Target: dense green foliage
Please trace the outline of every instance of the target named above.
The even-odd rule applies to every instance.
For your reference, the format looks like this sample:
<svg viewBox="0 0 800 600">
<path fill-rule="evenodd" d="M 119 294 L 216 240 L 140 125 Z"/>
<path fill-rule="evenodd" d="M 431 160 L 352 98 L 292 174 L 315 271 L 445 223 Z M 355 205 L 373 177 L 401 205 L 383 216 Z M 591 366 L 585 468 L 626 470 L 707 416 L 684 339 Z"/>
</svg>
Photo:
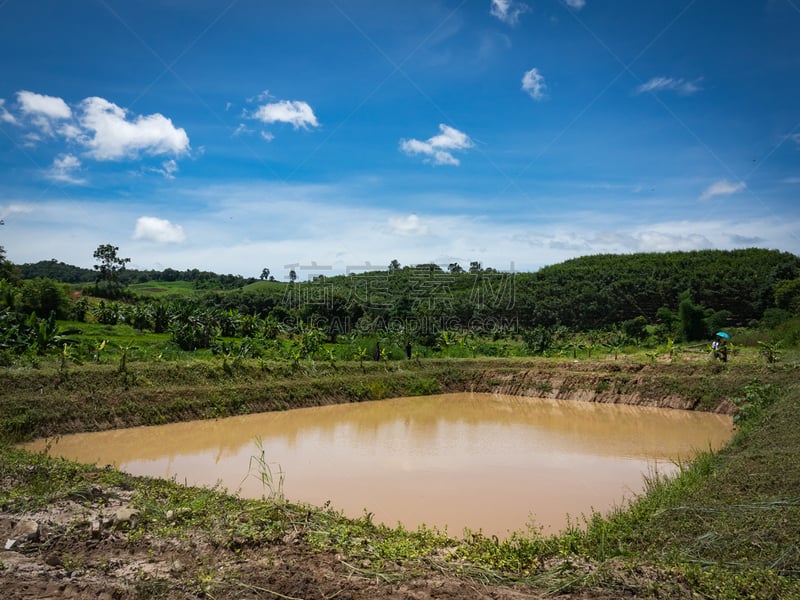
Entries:
<svg viewBox="0 0 800 600">
<path fill-rule="evenodd" d="M 707 342 L 717 329 L 738 330 L 737 343 L 795 345 L 800 341 L 800 258 L 788 253 L 759 249 L 588 256 L 547 267 L 535 273 L 498 272 L 473 263 L 467 272 L 454 263 L 445 269 L 433 264 L 402 267 L 396 260 L 387 269 L 284 283 L 271 280 L 265 268 L 260 281 L 193 271 L 141 272 L 124 268 L 126 260 L 116 257 L 116 247 L 108 245 L 100 256 L 94 284 L 86 283 L 81 296 L 65 283 L 48 277 L 0 281 L 0 310 L 5 310 L 4 324 L 18 331 L 5 331 L 0 351 L 6 364 L 25 347 L 21 341 L 29 337 L 21 328 L 40 329 L 31 316 L 113 326 L 125 324 L 140 332 L 168 335 L 173 348 L 186 352 L 209 349 L 218 354 L 298 360 L 310 358 L 337 360 L 404 357 L 410 349 L 421 356 L 496 356 L 519 354 L 589 356 L 602 349 L 617 354 L 632 346 L 664 347 L 671 356 L 674 343 Z M 54 261 L 37 264 L 45 270 L 22 268 L 23 273 L 49 273 L 73 280 L 85 277 L 73 268 Z M 88 346 L 76 354 L 86 361 L 95 354 Z M 754 338 L 746 332 L 760 329 L 775 333 Z M 91 299 L 98 292 L 112 299 Z M 772 357 L 780 356 L 776 345 Z"/>
<path fill-rule="evenodd" d="M 220 275 L 212 272 L 195 269 L 188 269 L 184 271 L 179 271 L 169 268 L 162 270 L 143 270 L 126 268 L 117 273 L 118 281 L 124 285 L 129 285 L 154 281 L 169 282 L 182 281 L 192 283 L 196 289 L 231 289 L 240 288 L 249 283 L 256 282 L 255 278 L 246 278 L 239 275 Z M 28 279 L 40 277 L 72 284 L 87 284 L 95 282 L 97 278 L 97 271 L 90 268 L 85 268 L 69 265 L 54 258 L 49 260 L 22 264 L 16 267 L 23 278 Z"/>
</svg>

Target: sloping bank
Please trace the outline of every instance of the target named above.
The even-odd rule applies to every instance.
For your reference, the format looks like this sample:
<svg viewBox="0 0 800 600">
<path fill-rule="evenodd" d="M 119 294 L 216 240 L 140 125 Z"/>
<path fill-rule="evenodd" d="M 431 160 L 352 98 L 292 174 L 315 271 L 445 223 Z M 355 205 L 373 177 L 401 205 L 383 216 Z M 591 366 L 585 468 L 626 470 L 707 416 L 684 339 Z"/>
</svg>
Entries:
<svg viewBox="0 0 800 600">
<path fill-rule="evenodd" d="M 114 365 L 92 365 L 69 368 L 0 372 L 0 435 L 9 442 L 53 435 L 182 421 L 401 396 L 470 391 L 725 412 L 734 410 L 728 399 L 749 380 L 765 375 L 764 368 L 756 365 L 725 366 L 711 363 L 570 362 L 549 360 L 473 359 L 455 359 L 380 363 L 309 363 L 296 365 L 249 362 L 233 365 L 217 362 L 147 363 L 129 365 L 122 371 Z M 770 377 L 780 377 L 781 371 L 771 370 Z"/>
</svg>

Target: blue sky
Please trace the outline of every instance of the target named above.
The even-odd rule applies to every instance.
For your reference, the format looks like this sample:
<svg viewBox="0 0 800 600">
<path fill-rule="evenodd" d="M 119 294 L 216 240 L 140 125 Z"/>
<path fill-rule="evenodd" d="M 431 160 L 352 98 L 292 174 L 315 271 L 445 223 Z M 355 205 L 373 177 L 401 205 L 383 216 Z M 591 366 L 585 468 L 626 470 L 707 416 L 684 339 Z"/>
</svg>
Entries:
<svg viewBox="0 0 800 600">
<path fill-rule="evenodd" d="M 137 268 L 196 268 L 256 277 L 267 266 L 281 280 L 300 265 L 300 276 L 386 266 L 394 258 L 405 264 L 478 261 L 501 270 L 531 270 L 585 254 L 759 246 L 800 253 L 800 3 L 796 0 L 659 0 L 378 0 L 139 0 L 0 0 L 0 219 L 0 243 L 16 263 L 51 259 L 91 267 L 96 246 L 111 242 Z"/>
</svg>

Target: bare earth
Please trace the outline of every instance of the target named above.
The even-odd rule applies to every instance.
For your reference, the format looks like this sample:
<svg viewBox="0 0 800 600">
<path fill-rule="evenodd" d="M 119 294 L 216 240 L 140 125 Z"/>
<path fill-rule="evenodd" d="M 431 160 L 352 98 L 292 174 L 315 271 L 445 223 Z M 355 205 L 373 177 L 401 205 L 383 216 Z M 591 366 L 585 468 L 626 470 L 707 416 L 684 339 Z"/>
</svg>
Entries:
<svg viewBox="0 0 800 600">
<path fill-rule="evenodd" d="M 431 564 L 396 566 L 393 571 L 372 572 L 368 561 L 353 565 L 340 555 L 313 551 L 303 539 L 303 530 L 292 531 L 276 543 L 234 549 L 214 545 L 202 531 L 190 532 L 183 536 L 165 539 L 148 535 L 130 536 L 125 531 L 138 516 L 129 506 L 131 492 L 120 490 L 103 490 L 95 485 L 85 497 L 57 502 L 44 511 L 23 515 L 0 512 L 0 541 L 5 547 L 0 553 L 0 588 L 4 600 L 75 598 L 79 599 L 184 598 L 244 599 L 248 598 L 357 599 L 402 598 L 517 599 L 546 597 L 537 591 L 483 583 L 434 568 Z M 599 592 L 560 597 L 585 598 L 619 598 L 619 592 L 612 596 Z"/>
</svg>

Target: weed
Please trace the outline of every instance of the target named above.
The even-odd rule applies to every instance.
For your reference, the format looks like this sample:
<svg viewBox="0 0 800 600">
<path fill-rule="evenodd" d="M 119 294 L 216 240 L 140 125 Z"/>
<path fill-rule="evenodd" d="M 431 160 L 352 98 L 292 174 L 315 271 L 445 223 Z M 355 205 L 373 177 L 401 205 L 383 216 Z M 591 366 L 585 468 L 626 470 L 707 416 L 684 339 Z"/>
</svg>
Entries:
<svg viewBox="0 0 800 600">
<path fill-rule="evenodd" d="M 437 380 L 433 378 L 419 377 L 408 383 L 406 387 L 406 393 L 409 395 L 432 395 L 440 392 L 440 386 Z"/>
<path fill-rule="evenodd" d="M 743 388 L 744 395 L 731 398 L 731 402 L 736 405 L 737 409 L 733 419 L 735 424 L 740 428 L 759 419 L 763 414 L 765 409 L 777 400 L 777 390 L 774 386 L 767 384 L 762 384 L 758 380 L 754 379 Z"/>
<path fill-rule="evenodd" d="M 781 355 L 780 348 L 781 344 L 780 342 L 772 343 L 761 341 L 758 342 L 759 350 L 759 354 L 765 359 L 768 364 L 777 363 Z"/>
<path fill-rule="evenodd" d="M 248 471 L 242 483 L 249 477 L 254 477 L 261 483 L 264 493 L 263 498 L 277 502 L 284 502 L 285 500 L 283 488 L 285 479 L 285 474 L 281 466 L 275 463 L 270 463 L 266 457 L 266 451 L 263 444 L 263 440 L 260 436 L 255 438 L 255 445 L 259 452 L 257 455 L 251 456 L 248 467 Z M 254 475 L 253 471 L 254 467 L 256 471 Z"/>
</svg>

